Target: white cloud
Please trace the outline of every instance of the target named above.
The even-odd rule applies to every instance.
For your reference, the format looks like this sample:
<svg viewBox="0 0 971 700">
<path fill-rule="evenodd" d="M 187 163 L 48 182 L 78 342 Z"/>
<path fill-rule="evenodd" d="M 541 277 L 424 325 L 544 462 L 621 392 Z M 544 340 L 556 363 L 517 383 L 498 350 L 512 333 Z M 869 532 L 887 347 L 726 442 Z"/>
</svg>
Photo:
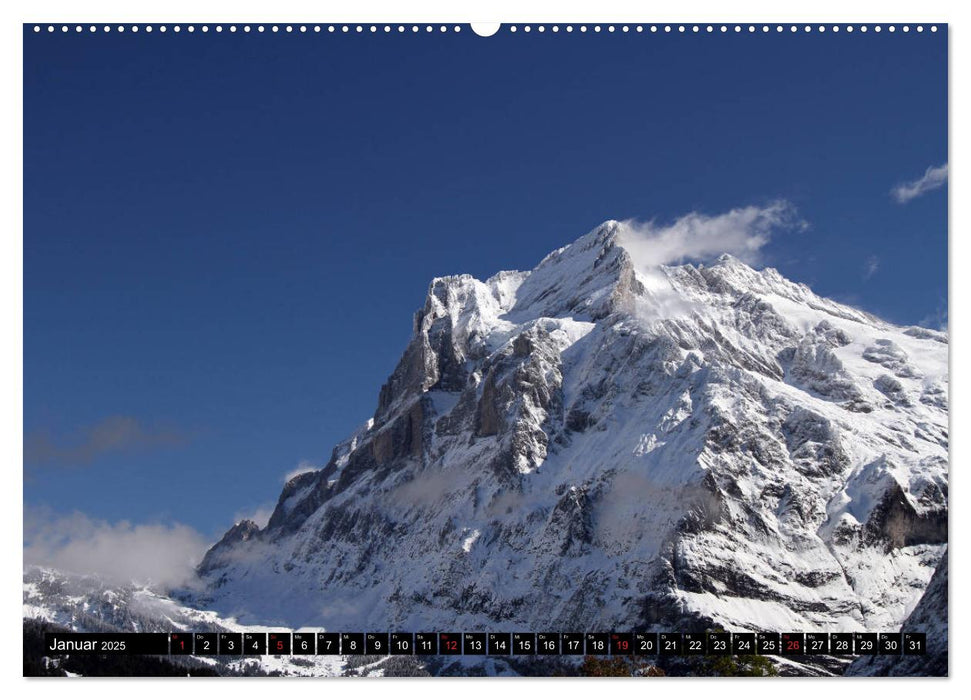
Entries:
<svg viewBox="0 0 971 700">
<path fill-rule="evenodd" d="M 258 526 L 262 528 L 266 527 L 275 508 L 273 503 L 267 503 L 250 510 L 239 511 L 234 515 L 233 520 L 234 525 L 244 520 L 251 520 Z"/>
<path fill-rule="evenodd" d="M 661 265 L 679 264 L 689 260 L 705 261 L 726 252 L 749 264 L 759 263 L 761 250 L 769 241 L 773 233 L 779 230 L 805 228 L 806 224 L 797 218 L 794 207 L 786 201 L 776 201 L 764 207 L 750 206 L 739 208 L 714 216 L 693 212 L 679 218 L 666 227 L 652 222 L 625 221 L 622 243 L 640 268 L 652 268 Z"/>
<path fill-rule="evenodd" d="M 925 316 L 918 321 L 916 325 L 920 327 L 938 330 L 944 332 L 948 332 L 948 313 L 946 301 L 942 301 L 934 312 Z"/>
<path fill-rule="evenodd" d="M 880 262 L 878 257 L 872 254 L 864 263 L 863 279 L 868 280 L 878 271 Z"/>
<path fill-rule="evenodd" d="M 891 190 L 891 194 L 897 202 L 903 204 L 929 191 L 939 188 L 947 182 L 949 165 L 947 163 L 936 167 L 928 167 L 923 176 L 913 181 L 903 183 L 898 185 Z"/>
<path fill-rule="evenodd" d="M 195 578 L 195 568 L 210 544 L 203 536 L 191 527 L 180 524 L 133 524 L 125 520 L 112 524 L 102 520 L 95 520 L 80 512 L 62 515 L 45 508 L 24 508 L 24 566 L 38 565 L 76 574 L 95 575 L 116 583 L 134 582 L 151 585 L 161 589 L 191 583 Z"/>
<path fill-rule="evenodd" d="M 429 507 L 438 504 L 450 493 L 460 488 L 464 482 L 464 476 L 460 469 L 425 469 L 412 479 L 403 483 L 391 492 L 391 504 L 408 507 Z"/>
<path fill-rule="evenodd" d="M 292 479 L 302 474 L 318 470 L 321 468 L 307 460 L 301 460 L 296 467 L 285 474 L 283 480 L 284 484 L 288 483 Z"/>
</svg>

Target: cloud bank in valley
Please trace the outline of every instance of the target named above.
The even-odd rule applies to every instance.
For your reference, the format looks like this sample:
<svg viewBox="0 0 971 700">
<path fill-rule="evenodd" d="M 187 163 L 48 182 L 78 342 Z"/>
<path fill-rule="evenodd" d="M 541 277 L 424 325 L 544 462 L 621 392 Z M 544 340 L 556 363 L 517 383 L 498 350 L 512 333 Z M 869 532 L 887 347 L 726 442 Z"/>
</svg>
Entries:
<svg viewBox="0 0 971 700">
<path fill-rule="evenodd" d="M 726 252 L 749 264 L 760 263 L 762 250 L 776 231 L 805 229 L 806 224 L 798 218 L 795 208 L 788 201 L 780 200 L 764 206 L 747 206 L 712 216 L 696 212 L 689 213 L 666 225 L 659 225 L 655 221 L 641 222 L 634 220 L 625 220 L 622 243 L 640 268 L 647 269 L 662 265 L 680 264 L 689 261 L 706 261 Z"/>
<path fill-rule="evenodd" d="M 180 524 L 135 524 L 125 521 L 114 523 L 93 519 L 83 513 L 75 512 L 68 515 L 57 514 L 46 508 L 26 508 L 24 515 L 24 566 L 38 565 L 76 574 L 95 575 L 113 583 L 122 584 L 132 582 L 150 585 L 160 590 L 190 583 L 195 579 L 195 568 L 210 544 L 207 539 L 191 527 Z"/>
<path fill-rule="evenodd" d="M 935 166 L 928 167 L 923 175 L 915 180 L 899 184 L 891 190 L 891 194 L 898 203 L 904 204 L 928 192 L 942 187 L 948 181 L 949 167 L 947 163 L 940 166 Z"/>
</svg>

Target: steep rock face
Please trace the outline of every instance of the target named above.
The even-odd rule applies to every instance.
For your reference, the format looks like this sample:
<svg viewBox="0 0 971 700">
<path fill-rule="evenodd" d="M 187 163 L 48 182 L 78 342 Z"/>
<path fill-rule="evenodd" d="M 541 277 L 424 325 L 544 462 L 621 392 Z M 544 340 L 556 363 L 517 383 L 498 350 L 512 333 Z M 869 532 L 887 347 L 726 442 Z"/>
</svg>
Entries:
<svg viewBox="0 0 971 700">
<path fill-rule="evenodd" d="M 948 657 L 948 556 L 945 551 L 926 590 L 917 605 L 901 626 L 901 632 L 923 632 L 926 636 L 926 655 L 878 656 L 860 657 L 847 668 L 846 675 L 865 676 L 947 676 L 949 672 Z"/>
<path fill-rule="evenodd" d="M 335 450 L 326 467 L 288 482 L 266 529 L 226 535 L 199 569 L 209 587 L 195 602 L 241 619 L 333 627 L 477 629 L 506 625 L 568 629 L 716 624 L 733 629 L 871 629 L 898 626 L 929 580 L 947 537 L 947 336 L 924 329 L 900 329 L 857 310 L 823 299 L 771 269 L 757 271 L 726 255 L 710 266 L 646 267 L 629 254 L 623 224 L 609 222 L 547 257 L 529 273 L 501 273 L 483 282 L 466 275 L 434 279 L 403 357 L 381 391 L 375 416 Z"/>
</svg>

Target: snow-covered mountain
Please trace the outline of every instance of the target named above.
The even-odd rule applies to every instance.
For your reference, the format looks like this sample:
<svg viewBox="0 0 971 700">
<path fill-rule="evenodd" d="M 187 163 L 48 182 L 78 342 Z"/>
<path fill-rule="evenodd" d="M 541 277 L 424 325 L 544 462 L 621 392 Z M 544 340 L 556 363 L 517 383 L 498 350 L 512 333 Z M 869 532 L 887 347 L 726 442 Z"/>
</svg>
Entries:
<svg viewBox="0 0 971 700">
<path fill-rule="evenodd" d="M 873 676 L 901 676 L 920 675 L 947 676 L 949 672 L 948 655 L 948 556 L 944 554 L 923 596 L 901 627 L 901 632 L 918 632 L 926 634 L 926 655 L 878 656 L 861 656 L 846 669 L 846 675 Z"/>
<path fill-rule="evenodd" d="M 382 387 L 374 417 L 335 449 L 327 466 L 287 482 L 266 528 L 242 521 L 209 551 L 199 570 L 207 589 L 185 600 L 243 622 L 342 629 L 432 630 L 698 628 L 715 625 L 735 630 L 886 630 L 899 628 L 925 590 L 947 541 L 948 351 L 946 334 L 918 327 L 902 328 L 818 295 L 771 269 L 758 271 L 727 255 L 712 265 L 649 266 L 638 260 L 626 225 L 609 221 L 525 272 L 501 272 L 484 282 L 464 274 L 434 279 L 400 363 Z"/>
<path fill-rule="evenodd" d="M 280 630 L 257 625 L 243 625 L 231 618 L 223 618 L 212 612 L 187 607 L 149 586 L 109 581 L 93 575 L 75 575 L 31 565 L 23 573 L 23 618 L 32 624 L 58 629 L 92 632 L 267 632 Z M 198 669 L 211 669 L 222 675 L 273 675 L 336 676 L 346 672 L 346 660 L 340 657 L 328 656 L 287 657 L 283 656 L 237 657 L 170 657 L 172 661 L 186 667 L 187 674 Z M 56 657 L 48 663 L 58 664 Z"/>
</svg>

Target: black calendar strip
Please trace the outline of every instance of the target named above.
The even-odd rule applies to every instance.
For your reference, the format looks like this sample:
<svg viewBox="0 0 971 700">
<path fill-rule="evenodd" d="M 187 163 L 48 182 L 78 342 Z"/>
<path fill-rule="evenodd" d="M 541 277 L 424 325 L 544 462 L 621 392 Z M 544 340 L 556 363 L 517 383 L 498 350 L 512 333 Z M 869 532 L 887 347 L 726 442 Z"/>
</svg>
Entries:
<svg viewBox="0 0 971 700">
<path fill-rule="evenodd" d="M 830 633 L 810 632 L 772 633 L 688 632 L 489 632 L 366 632 L 307 632 L 273 631 L 266 632 L 88 633 L 46 633 L 44 642 L 49 655 L 83 654 L 216 656 L 403 655 L 545 656 L 551 655 L 638 656 L 696 656 L 765 655 L 788 656 L 823 655 L 923 655 L 926 651 L 926 634 L 913 632 L 893 633 Z"/>
</svg>

